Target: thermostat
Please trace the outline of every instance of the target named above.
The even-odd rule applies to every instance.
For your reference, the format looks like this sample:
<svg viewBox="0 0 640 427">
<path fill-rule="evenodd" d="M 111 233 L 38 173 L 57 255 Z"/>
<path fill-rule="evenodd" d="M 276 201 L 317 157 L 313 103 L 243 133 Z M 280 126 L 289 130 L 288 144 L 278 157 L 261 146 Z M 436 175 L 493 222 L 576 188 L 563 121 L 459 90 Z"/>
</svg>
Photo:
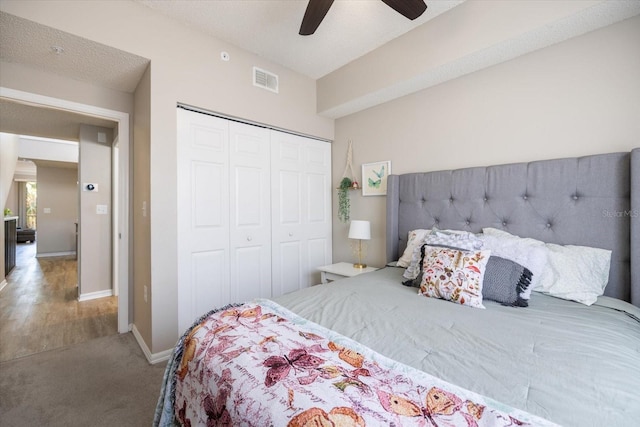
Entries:
<svg viewBox="0 0 640 427">
<path fill-rule="evenodd" d="M 83 186 L 83 191 L 87 191 L 98 192 L 98 184 L 96 183 L 84 183 Z"/>
</svg>

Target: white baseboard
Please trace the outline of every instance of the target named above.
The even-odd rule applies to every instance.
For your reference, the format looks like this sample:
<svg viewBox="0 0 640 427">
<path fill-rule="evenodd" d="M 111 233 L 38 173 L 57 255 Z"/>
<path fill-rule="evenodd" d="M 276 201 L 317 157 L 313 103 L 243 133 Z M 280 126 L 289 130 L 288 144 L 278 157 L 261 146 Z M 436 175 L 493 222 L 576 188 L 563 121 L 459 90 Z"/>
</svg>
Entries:
<svg viewBox="0 0 640 427">
<path fill-rule="evenodd" d="M 60 252 L 40 253 L 36 254 L 36 258 L 56 257 L 63 256 L 76 255 L 76 251 L 63 251 L 65 252 Z"/>
<path fill-rule="evenodd" d="M 7 284 L 8 284 L 6 280 L 7 279 L 3 279 L 1 283 L 0 281 L 0 291 L 2 291 Z"/>
<path fill-rule="evenodd" d="M 154 364 L 166 361 L 170 358 L 173 352 L 173 349 L 166 350 L 158 353 L 153 354 L 148 347 L 145 342 L 141 335 L 134 324 L 131 329 L 132 332 L 143 352 L 146 358 L 150 364 Z"/>
<path fill-rule="evenodd" d="M 110 290 L 106 290 L 88 293 L 82 294 L 79 295 L 78 300 L 79 301 L 81 302 L 100 298 L 113 296 L 113 289 L 108 289 Z"/>
</svg>

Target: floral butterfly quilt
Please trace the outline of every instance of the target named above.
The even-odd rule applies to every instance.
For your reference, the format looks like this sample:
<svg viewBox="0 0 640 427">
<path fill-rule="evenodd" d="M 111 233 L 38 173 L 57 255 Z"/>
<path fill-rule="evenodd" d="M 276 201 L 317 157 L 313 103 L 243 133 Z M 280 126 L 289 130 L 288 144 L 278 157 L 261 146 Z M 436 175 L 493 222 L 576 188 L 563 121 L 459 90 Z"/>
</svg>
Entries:
<svg viewBox="0 0 640 427">
<path fill-rule="evenodd" d="M 551 426 L 555 424 L 454 385 L 385 357 L 348 338 L 298 316 L 270 300 L 259 300 L 212 311 L 203 317 L 181 338 L 165 373 L 165 387 L 156 411 L 154 425 L 217 426 L 458 426 L 470 427 L 493 426 Z"/>
</svg>

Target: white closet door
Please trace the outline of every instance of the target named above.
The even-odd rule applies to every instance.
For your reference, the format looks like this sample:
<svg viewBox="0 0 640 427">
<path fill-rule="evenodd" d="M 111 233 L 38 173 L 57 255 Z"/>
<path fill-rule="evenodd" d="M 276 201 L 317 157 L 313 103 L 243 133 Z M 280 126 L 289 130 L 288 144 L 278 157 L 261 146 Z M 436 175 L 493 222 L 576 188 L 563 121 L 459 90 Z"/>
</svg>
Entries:
<svg viewBox="0 0 640 427">
<path fill-rule="evenodd" d="M 306 202 L 306 215 L 305 219 L 306 227 L 307 251 L 306 255 L 308 268 L 303 278 L 303 282 L 308 286 L 320 283 L 320 274 L 317 267 L 332 264 L 332 218 L 331 155 L 331 143 L 305 138 L 306 148 L 304 152 L 305 158 L 305 191 L 308 196 Z"/>
<path fill-rule="evenodd" d="M 317 267 L 331 263 L 331 225 L 330 144 L 194 112 L 178 109 L 178 306 L 179 331 L 185 330 L 201 315 L 212 309 L 229 303 L 279 295 L 319 283 L 320 277 Z"/>
<path fill-rule="evenodd" d="M 229 289 L 229 161 L 229 121 L 202 114 L 178 109 L 178 266 L 178 312 L 179 330 L 182 331 L 191 326 L 192 322 L 210 309 L 227 304 L 230 298 Z"/>
<path fill-rule="evenodd" d="M 231 220 L 230 249 L 230 280 L 231 302 L 243 302 L 259 297 L 271 297 L 271 242 L 270 165 L 270 134 L 268 129 L 230 121 L 230 216 Z"/>
<path fill-rule="evenodd" d="M 273 130 L 271 134 L 272 148 L 271 164 L 272 182 L 272 269 L 273 283 L 272 288 L 274 296 L 294 291 L 321 282 L 317 267 L 331 263 L 331 237 L 330 144 Z"/>
</svg>

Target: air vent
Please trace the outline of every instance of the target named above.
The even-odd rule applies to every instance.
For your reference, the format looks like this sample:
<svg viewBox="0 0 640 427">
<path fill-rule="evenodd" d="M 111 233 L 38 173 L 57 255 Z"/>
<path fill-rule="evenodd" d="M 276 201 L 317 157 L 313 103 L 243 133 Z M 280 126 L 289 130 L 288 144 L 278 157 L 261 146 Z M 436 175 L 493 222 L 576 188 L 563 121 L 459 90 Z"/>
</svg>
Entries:
<svg viewBox="0 0 640 427">
<path fill-rule="evenodd" d="M 257 67 L 253 67 L 253 82 L 254 86 L 258 86 L 276 93 L 278 93 L 278 76 L 265 70 L 261 69 Z"/>
</svg>

